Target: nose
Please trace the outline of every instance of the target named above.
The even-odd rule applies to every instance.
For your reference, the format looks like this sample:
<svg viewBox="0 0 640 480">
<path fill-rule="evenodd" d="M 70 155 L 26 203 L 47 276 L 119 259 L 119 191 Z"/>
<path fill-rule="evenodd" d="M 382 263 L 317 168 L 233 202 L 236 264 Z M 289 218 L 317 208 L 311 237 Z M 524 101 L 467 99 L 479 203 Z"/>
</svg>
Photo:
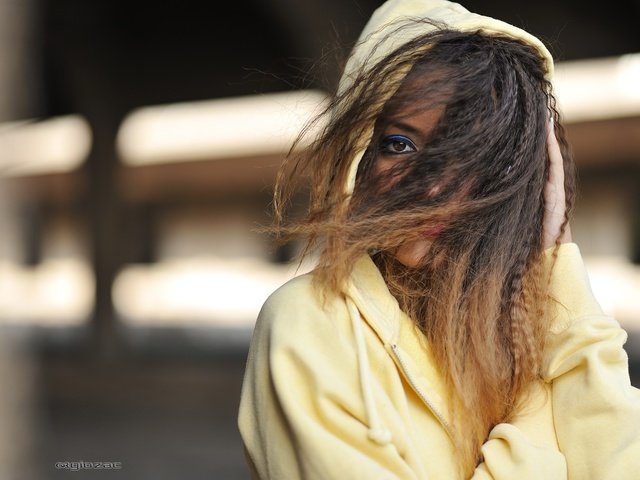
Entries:
<svg viewBox="0 0 640 480">
<path fill-rule="evenodd" d="M 422 198 L 423 199 L 431 199 L 437 196 L 443 192 L 443 190 L 454 180 L 450 177 L 442 179 L 439 179 L 438 183 L 429 187 L 426 191 Z M 472 181 L 465 181 L 461 186 L 460 184 L 458 191 L 454 193 L 451 197 L 451 201 L 462 201 L 468 198 L 472 188 Z"/>
</svg>

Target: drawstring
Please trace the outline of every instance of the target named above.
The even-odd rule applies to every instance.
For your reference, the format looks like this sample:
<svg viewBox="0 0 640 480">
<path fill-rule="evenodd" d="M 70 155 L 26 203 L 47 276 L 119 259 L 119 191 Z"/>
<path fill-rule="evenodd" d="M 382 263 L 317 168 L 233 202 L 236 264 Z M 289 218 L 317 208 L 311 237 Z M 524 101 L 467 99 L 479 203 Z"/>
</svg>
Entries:
<svg viewBox="0 0 640 480">
<path fill-rule="evenodd" d="M 362 325 L 362 319 L 359 311 L 350 299 L 347 299 L 348 306 L 355 337 L 358 362 L 360 383 L 367 417 L 369 422 L 368 435 L 369 439 L 382 446 L 389 444 L 391 441 L 391 432 L 387 428 L 383 426 L 373 396 L 370 378 L 370 369 Z"/>
</svg>

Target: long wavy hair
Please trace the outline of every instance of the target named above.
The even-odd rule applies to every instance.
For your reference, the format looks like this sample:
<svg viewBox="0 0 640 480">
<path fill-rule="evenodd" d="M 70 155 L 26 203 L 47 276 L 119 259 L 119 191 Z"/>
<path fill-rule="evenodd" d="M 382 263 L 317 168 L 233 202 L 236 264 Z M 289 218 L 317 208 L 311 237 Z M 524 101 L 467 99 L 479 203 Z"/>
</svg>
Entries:
<svg viewBox="0 0 640 480">
<path fill-rule="evenodd" d="M 548 280 L 543 260 L 542 226 L 545 207 L 543 193 L 549 165 L 546 141 L 548 119 L 552 117 L 564 160 L 567 212 L 562 232 L 567 224 L 575 197 L 574 165 L 549 81 L 545 79 L 544 62 L 535 48 L 512 38 L 478 32 L 460 32 L 439 26 L 436 30 L 407 42 L 373 65 L 364 62 L 348 89 L 338 90 L 318 122 L 324 122 L 309 147 L 289 155 L 278 174 L 274 199 L 276 230 L 284 240 L 300 234 L 307 239 L 305 252 L 318 251 L 319 259 L 314 278 L 323 293 L 340 292 L 358 256 L 371 255 L 401 307 L 427 337 L 449 392 L 449 402 L 462 473 L 469 475 L 481 459 L 480 449 L 492 427 L 509 419 L 531 383 L 540 377 L 541 359 L 548 322 L 545 314 Z M 381 135 L 390 117 L 432 109 L 439 117 L 424 147 L 381 175 L 375 167 L 381 147 Z M 424 237 L 425 229 L 442 229 L 418 267 L 406 267 L 394 255 L 401 246 Z M 301 177 L 310 181 L 308 210 L 304 218 L 284 221 L 288 203 Z M 361 156 L 353 193 L 347 186 L 354 159 Z"/>
</svg>

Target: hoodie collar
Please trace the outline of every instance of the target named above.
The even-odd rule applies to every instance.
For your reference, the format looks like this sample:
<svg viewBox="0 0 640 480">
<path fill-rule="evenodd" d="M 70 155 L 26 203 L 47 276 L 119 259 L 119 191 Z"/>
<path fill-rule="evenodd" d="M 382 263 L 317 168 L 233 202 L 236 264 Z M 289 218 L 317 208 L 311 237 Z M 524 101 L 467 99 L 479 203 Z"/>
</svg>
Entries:
<svg viewBox="0 0 640 480">
<path fill-rule="evenodd" d="M 376 333 L 385 345 L 392 345 L 397 343 L 399 335 L 401 318 L 403 314 L 396 299 L 390 293 L 382 275 L 372 259 L 368 255 L 364 255 L 356 261 L 348 282 L 346 294 L 351 298 L 365 320 Z"/>
<path fill-rule="evenodd" d="M 453 441 L 451 422 L 447 405 L 446 390 L 442 376 L 438 370 L 429 343 L 413 322 L 401 309 L 397 301 L 390 292 L 378 268 L 368 255 L 363 255 L 356 262 L 349 278 L 345 292 L 356 339 L 356 347 L 360 368 L 360 381 L 369 420 L 369 437 L 381 445 L 388 440 L 387 429 L 380 422 L 371 391 L 371 373 L 362 330 L 362 322 L 366 323 L 376 334 L 408 383 L 441 423 Z"/>
</svg>

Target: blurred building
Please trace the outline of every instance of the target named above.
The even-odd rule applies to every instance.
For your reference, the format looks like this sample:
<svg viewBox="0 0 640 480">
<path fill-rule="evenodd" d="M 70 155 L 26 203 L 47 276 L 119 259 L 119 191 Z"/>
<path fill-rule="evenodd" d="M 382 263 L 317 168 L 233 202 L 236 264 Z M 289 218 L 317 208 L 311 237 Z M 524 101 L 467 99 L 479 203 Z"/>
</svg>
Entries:
<svg viewBox="0 0 640 480">
<path fill-rule="evenodd" d="M 4 175 L 0 238 L 0 324 L 4 330 L 27 335 L 34 356 L 35 414 L 40 441 L 37 459 L 45 478 L 67 478 L 70 472 L 54 468 L 57 461 L 122 461 L 119 478 L 246 478 L 235 420 L 241 373 L 255 314 L 268 294 L 297 272 L 290 262 L 296 245 L 277 249 L 257 227 L 266 224 L 276 168 L 301 126 L 318 110 L 337 80 L 342 60 L 379 0 L 244 0 L 236 2 L 83 0 L 0 0 L 0 172 Z M 520 25 L 547 41 L 559 61 L 555 85 L 578 163 L 581 191 L 573 229 L 576 242 L 581 246 L 598 300 L 630 330 L 629 354 L 640 365 L 640 71 L 640 4 L 627 0 L 608 10 L 576 0 L 529 2 L 473 0 L 462 3 L 470 9 Z"/>
</svg>

